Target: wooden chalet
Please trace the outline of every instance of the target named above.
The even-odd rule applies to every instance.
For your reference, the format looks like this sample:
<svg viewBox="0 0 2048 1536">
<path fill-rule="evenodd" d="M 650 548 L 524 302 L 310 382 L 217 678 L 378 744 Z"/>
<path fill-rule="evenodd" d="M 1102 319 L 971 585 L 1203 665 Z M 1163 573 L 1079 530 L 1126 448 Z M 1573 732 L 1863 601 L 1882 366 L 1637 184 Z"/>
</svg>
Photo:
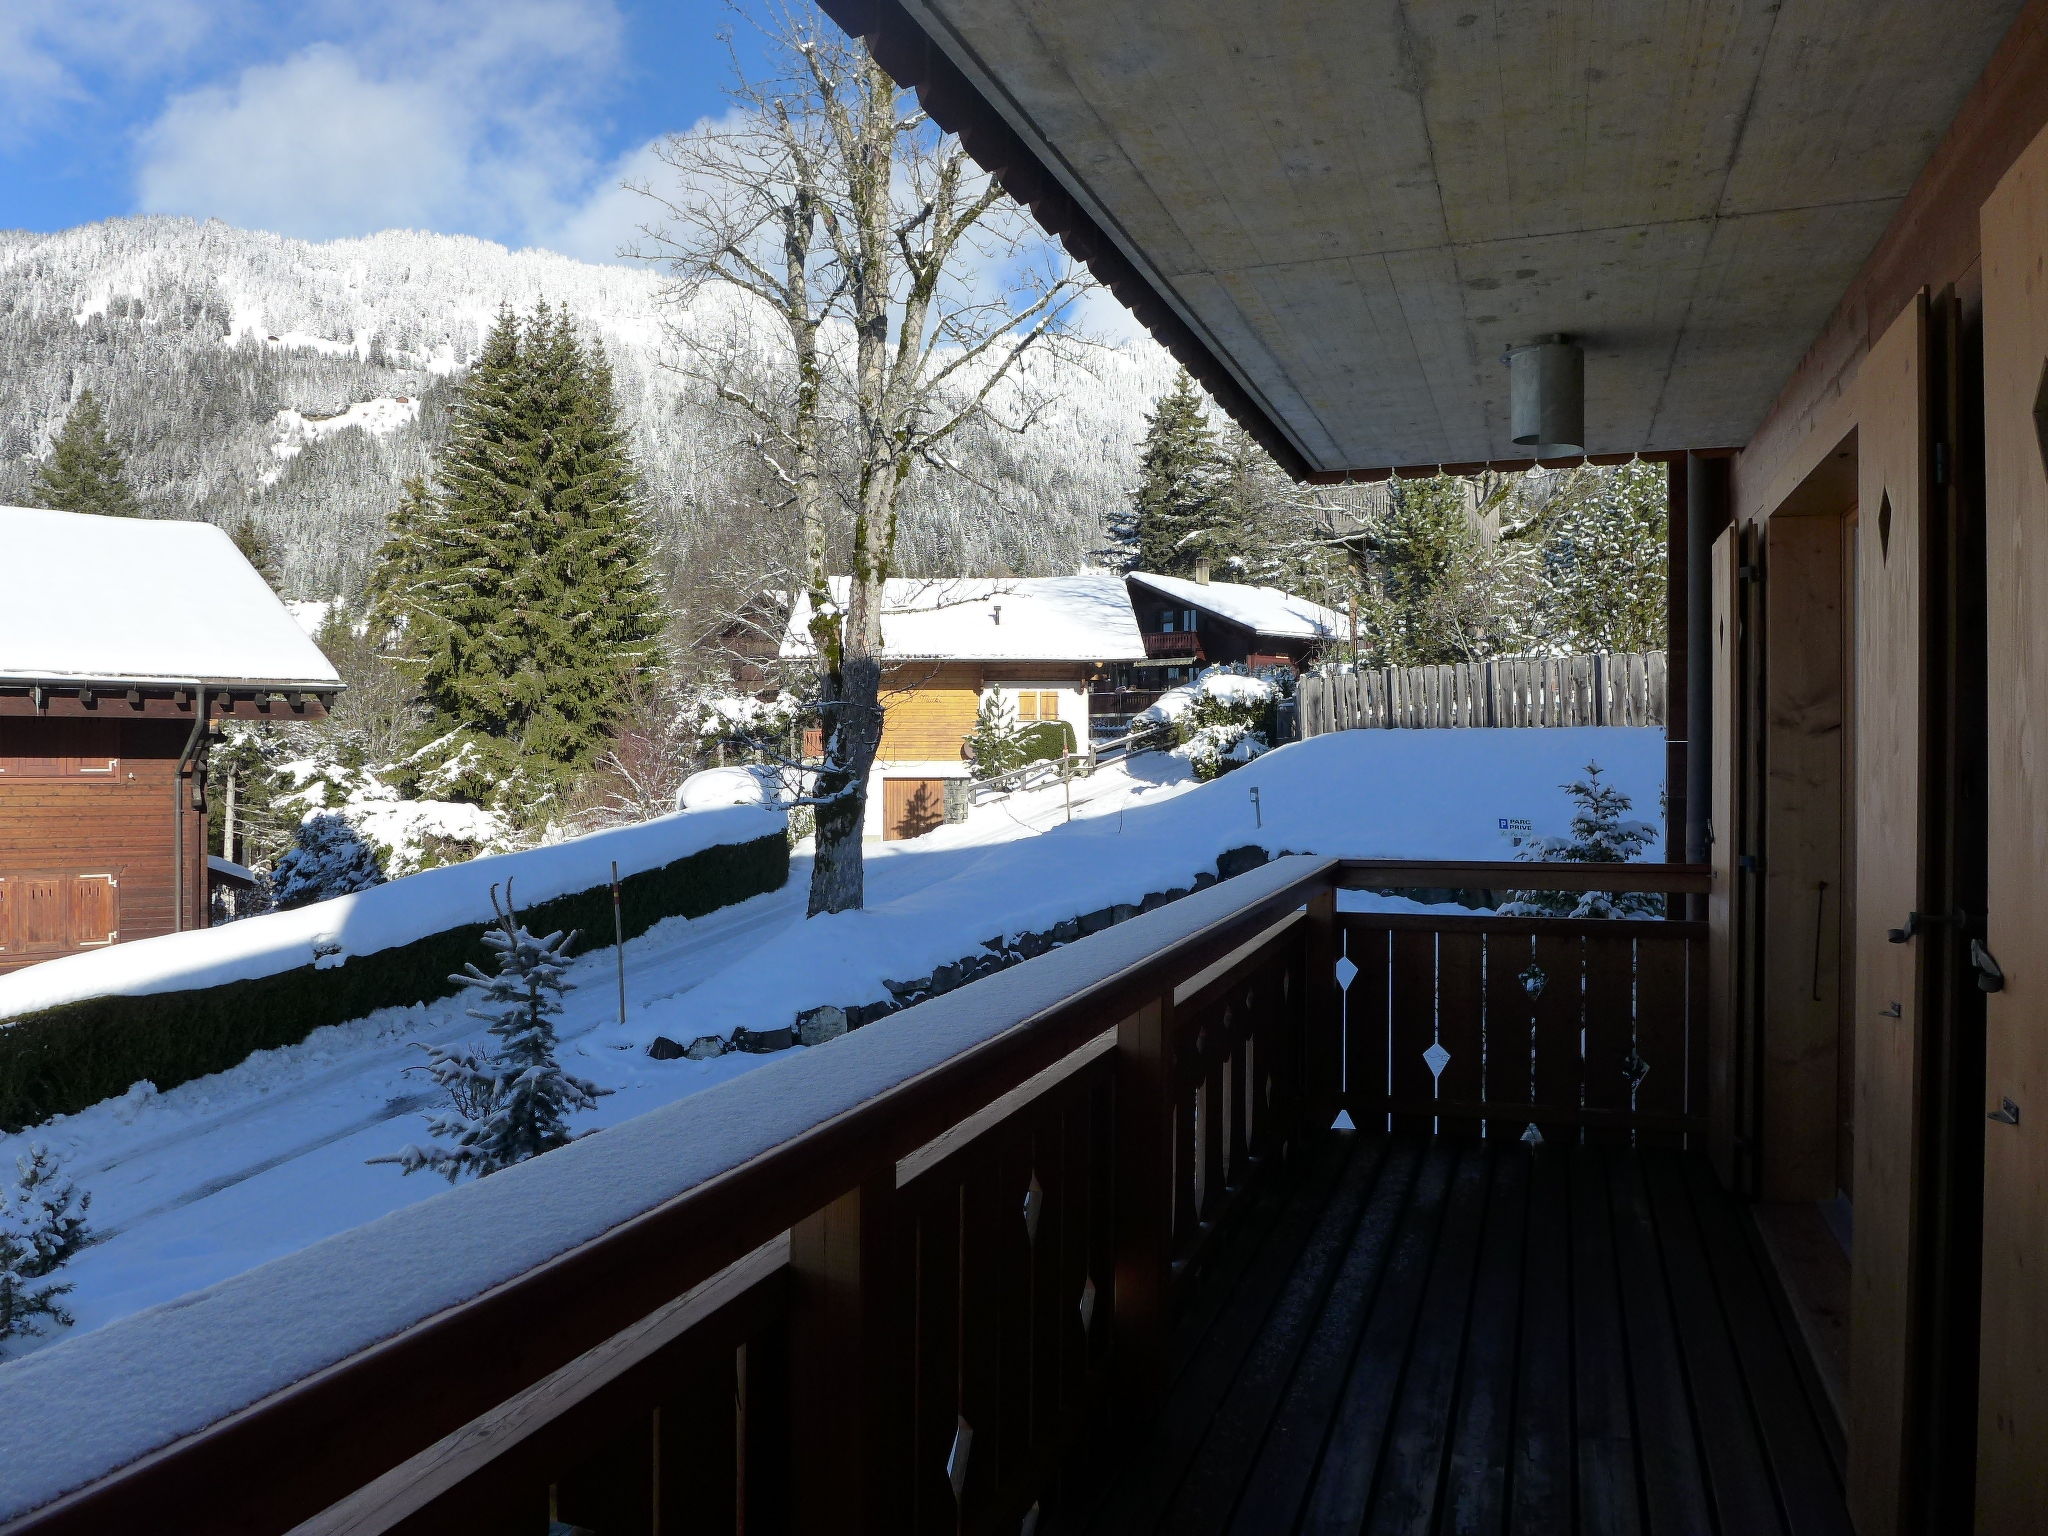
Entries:
<svg viewBox="0 0 2048 1536">
<path fill-rule="evenodd" d="M 1167 687 L 1187 682 L 1200 668 L 1222 664 L 1246 666 L 1256 671 L 1277 667 L 1299 672 L 1328 644 L 1344 633 L 1342 615 L 1278 588 L 1212 580 L 1204 567 L 1190 578 L 1133 572 L 1126 579 L 1147 650 L 1144 667 L 1163 673 Z"/>
<path fill-rule="evenodd" d="M 2048 1516 L 2048 279 L 2048 0 L 1731 0 L 1688 6 L 1553 0 L 1032 5 L 996 0 L 822 0 L 1294 475 L 1321 482 L 1649 457 L 1670 466 L 1669 861 L 1616 868 L 1279 860 L 252 1274 L 0 1367 L 0 1529 L 19 1532 L 1039 1532 L 1689 1533 L 1693 1536 L 2032 1536 Z M 1504 887 L 1661 891 L 1667 917 L 1607 921 L 1346 910 L 1344 889 Z M 190 1366 L 201 1343 L 247 1339 L 247 1361 Z M 462 1233 L 421 1282 L 413 1255 L 445 1229 Z M 387 1298 L 376 1264 L 397 1252 L 415 1290 Z M 379 1309 L 330 1304 L 353 1265 Z"/>
<path fill-rule="evenodd" d="M 1073 728 L 1077 747 L 1086 748 L 1090 727 L 1090 692 L 1111 666 L 1141 659 L 1145 652 L 1120 578 L 1095 571 L 1067 577 L 892 579 L 886 587 L 883 619 L 885 725 L 868 801 L 868 835 L 892 839 L 919 836 L 942 824 L 946 783 L 970 775 L 964 748 L 984 701 L 998 690 L 1009 700 L 1020 722 L 1063 720 Z M 786 659 L 811 655 L 808 600 L 799 600 L 792 611 L 781 652 Z"/>
<path fill-rule="evenodd" d="M 205 782 L 210 729 L 221 719 L 318 719 L 342 685 L 333 668 L 223 531 L 203 523 L 101 517 L 56 511 L 0 508 L 0 545 L 7 573 L 0 601 L 0 971 L 134 939 L 208 925 L 210 885 Z"/>
</svg>

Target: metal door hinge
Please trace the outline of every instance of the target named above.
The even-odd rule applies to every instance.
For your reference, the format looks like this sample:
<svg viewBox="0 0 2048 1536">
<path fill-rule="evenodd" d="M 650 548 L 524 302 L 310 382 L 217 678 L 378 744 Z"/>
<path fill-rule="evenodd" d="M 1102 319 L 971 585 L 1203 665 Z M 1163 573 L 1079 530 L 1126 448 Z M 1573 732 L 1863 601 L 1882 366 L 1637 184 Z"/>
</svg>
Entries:
<svg viewBox="0 0 2048 1536">
<path fill-rule="evenodd" d="M 1893 1018 L 1902 1018 L 1902 1006 L 1898 1001 L 1894 1001 L 1878 1011 L 1880 1017 Z"/>
<path fill-rule="evenodd" d="M 2016 1127 L 2020 1122 L 2020 1111 L 2016 1103 L 2010 1097 L 2002 1097 L 2000 1109 L 1987 1113 L 1987 1120 Z"/>
</svg>

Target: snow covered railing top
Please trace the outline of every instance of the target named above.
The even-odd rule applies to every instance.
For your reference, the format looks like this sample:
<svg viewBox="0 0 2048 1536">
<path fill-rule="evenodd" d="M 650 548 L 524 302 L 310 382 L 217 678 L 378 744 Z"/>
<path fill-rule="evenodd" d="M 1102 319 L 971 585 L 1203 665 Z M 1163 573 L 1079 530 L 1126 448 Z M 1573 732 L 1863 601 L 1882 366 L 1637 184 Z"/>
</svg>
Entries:
<svg viewBox="0 0 2048 1536">
<path fill-rule="evenodd" d="M 9 1426 L 0 1469 L 0 1521 L 37 1511 L 36 1531 L 144 1529 L 162 1507 L 211 1508 L 232 1524 L 222 1500 L 247 1497 L 287 1525 L 350 1493 L 370 1465 L 381 1471 L 519 1392 L 824 1206 L 855 1182 L 930 1142 L 1332 887 L 1337 860 L 1292 855 L 931 1001 L 480 1181 L 459 1187 L 199 1292 L 0 1367 L 0 1423 Z"/>
<path fill-rule="evenodd" d="M 428 870 L 360 892 L 211 928 L 159 936 L 57 959 L 0 976 L 0 1030 L 11 1019 L 86 998 L 182 991 L 280 973 L 311 964 L 337 966 L 348 958 L 400 946 L 455 924 L 489 920 L 491 886 L 516 876 L 522 907 L 607 884 L 614 859 L 621 878 L 651 870 L 717 845 L 747 842 L 781 832 L 787 823 L 780 809 L 749 806 L 675 814 L 637 825 L 598 832 L 546 846 Z"/>
</svg>

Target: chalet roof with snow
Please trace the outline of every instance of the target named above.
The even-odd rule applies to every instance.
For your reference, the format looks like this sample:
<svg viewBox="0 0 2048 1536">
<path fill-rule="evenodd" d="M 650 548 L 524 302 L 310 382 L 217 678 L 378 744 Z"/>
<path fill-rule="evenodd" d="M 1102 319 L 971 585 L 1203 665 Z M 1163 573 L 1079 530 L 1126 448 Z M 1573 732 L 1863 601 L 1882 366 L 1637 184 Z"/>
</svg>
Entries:
<svg viewBox="0 0 2048 1536">
<path fill-rule="evenodd" d="M 1218 581 L 1200 582 L 1192 579 L 1132 571 L 1128 580 L 1154 593 L 1204 611 L 1261 635 L 1293 639 L 1329 639 L 1340 633 L 1345 621 L 1334 611 L 1276 588 Z"/>
<path fill-rule="evenodd" d="M 892 579 L 886 583 L 882 623 L 884 660 L 1040 661 L 1101 662 L 1143 658 L 1146 651 L 1121 577 L 1105 572 L 1088 572 L 1065 577 Z M 797 658 L 813 654 L 808 630 L 812 609 L 807 594 L 795 603 L 781 648 L 783 657 Z M 832 598 L 841 605 L 848 599 L 848 578 L 832 578 Z"/>
<path fill-rule="evenodd" d="M 0 547 L 8 571 L 0 604 L 0 681 L 14 685 L 126 684 L 147 687 L 272 687 L 330 694 L 342 687 L 335 669 L 225 532 L 207 523 L 91 515 L 0 506 Z"/>
</svg>

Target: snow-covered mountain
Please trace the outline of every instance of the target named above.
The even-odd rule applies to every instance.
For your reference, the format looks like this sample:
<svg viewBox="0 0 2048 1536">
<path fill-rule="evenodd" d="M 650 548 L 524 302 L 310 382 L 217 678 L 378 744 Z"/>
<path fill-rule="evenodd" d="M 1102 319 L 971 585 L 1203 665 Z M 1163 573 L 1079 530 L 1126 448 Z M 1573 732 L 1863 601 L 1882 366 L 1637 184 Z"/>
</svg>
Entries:
<svg viewBox="0 0 2048 1536">
<path fill-rule="evenodd" d="M 668 326 L 728 323 L 715 293 L 683 311 L 663 301 L 661 273 L 411 230 L 319 244 L 179 218 L 121 219 L 50 234 L 0 231 L 0 503 L 17 502 L 76 394 L 92 388 L 130 449 L 131 478 L 153 511 L 230 523 L 248 512 L 279 541 L 289 595 L 320 598 L 358 582 L 404 477 L 423 471 L 445 424 L 451 384 L 474 355 L 500 304 L 565 303 L 607 350 L 630 421 L 653 512 L 675 569 L 716 558 L 742 523 L 759 518 L 755 468 L 700 392 L 663 363 L 676 355 Z M 965 433 L 954 457 L 995 496 L 962 481 L 926 484 L 907 508 L 904 554 L 911 575 L 1010 569 L 1022 575 L 1067 570 L 1102 545 L 1104 517 L 1130 485 L 1144 409 L 1171 379 L 1171 366 L 1156 347 L 1091 352 L 1084 364 L 1034 358 L 1030 382 L 1058 402 L 1031 433 Z"/>
</svg>

